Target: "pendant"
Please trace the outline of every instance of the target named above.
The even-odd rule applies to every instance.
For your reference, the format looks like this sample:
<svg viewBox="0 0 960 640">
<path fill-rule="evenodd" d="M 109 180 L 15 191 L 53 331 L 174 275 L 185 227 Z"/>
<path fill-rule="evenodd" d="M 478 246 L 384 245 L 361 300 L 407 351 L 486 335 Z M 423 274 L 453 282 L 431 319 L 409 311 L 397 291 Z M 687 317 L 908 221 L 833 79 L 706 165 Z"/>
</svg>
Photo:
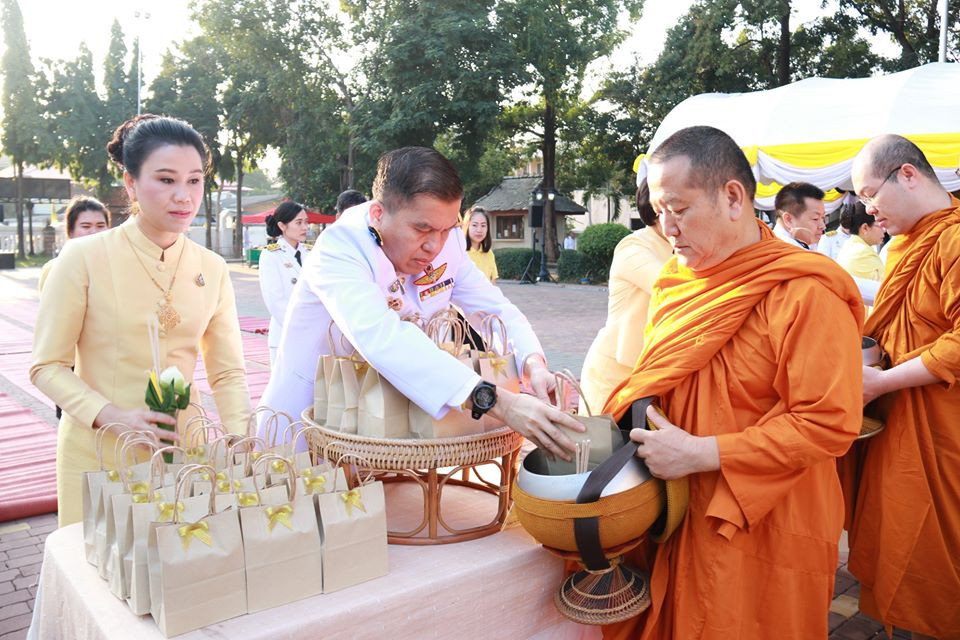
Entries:
<svg viewBox="0 0 960 640">
<path fill-rule="evenodd" d="M 181 323 L 181 316 L 171 304 L 171 296 L 169 291 L 162 300 L 158 301 L 158 307 L 157 316 L 160 327 L 165 331 L 170 331 Z"/>
</svg>

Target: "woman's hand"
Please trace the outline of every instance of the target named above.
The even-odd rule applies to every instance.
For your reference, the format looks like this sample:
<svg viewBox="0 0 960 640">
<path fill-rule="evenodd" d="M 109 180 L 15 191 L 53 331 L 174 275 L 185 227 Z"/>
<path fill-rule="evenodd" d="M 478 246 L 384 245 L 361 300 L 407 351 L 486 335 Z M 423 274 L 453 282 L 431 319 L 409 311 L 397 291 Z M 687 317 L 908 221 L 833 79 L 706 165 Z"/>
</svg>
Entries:
<svg viewBox="0 0 960 640">
<path fill-rule="evenodd" d="M 123 409 L 113 404 L 108 404 L 103 408 L 94 421 L 93 428 L 99 428 L 110 423 L 118 423 L 126 426 L 129 430 L 153 433 L 158 439 L 172 443 L 179 442 L 179 436 L 175 431 L 167 430 L 156 425 L 163 424 L 176 428 L 176 419 L 166 414 L 146 409 Z M 124 431 L 119 429 L 117 435 Z"/>
</svg>

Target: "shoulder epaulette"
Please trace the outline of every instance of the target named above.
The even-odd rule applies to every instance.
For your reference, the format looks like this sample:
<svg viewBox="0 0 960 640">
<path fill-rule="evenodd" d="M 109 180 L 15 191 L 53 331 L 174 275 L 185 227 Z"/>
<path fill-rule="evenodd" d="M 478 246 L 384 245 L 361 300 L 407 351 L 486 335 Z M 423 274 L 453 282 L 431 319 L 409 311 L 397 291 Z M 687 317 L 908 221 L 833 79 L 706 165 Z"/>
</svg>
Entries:
<svg viewBox="0 0 960 640">
<path fill-rule="evenodd" d="M 303 247 L 307 249 L 308 250 L 312 250 L 313 246 L 313 244 L 307 243 L 302 243 Z"/>
<path fill-rule="evenodd" d="M 824 234 L 827 236 L 834 236 L 838 233 L 837 232 L 836 230 L 830 230 L 832 231 L 828 231 Z"/>
<path fill-rule="evenodd" d="M 268 251 L 277 251 L 281 249 L 280 245 L 277 243 L 273 243 L 265 246 L 264 249 Z"/>
</svg>

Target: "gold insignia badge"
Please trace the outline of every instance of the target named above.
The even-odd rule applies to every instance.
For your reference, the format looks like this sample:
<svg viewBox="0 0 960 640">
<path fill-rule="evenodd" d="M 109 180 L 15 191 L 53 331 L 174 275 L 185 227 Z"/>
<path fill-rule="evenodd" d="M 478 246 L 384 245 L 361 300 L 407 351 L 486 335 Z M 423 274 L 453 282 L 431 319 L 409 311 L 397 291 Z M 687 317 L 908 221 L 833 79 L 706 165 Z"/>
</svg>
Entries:
<svg viewBox="0 0 960 640">
<path fill-rule="evenodd" d="M 390 297 L 386 300 L 388 301 L 388 305 L 391 309 L 396 311 L 400 311 L 403 305 L 403 299 Z"/>
<path fill-rule="evenodd" d="M 444 274 L 448 263 L 445 263 L 434 269 L 431 264 L 424 269 L 424 275 L 413 282 L 416 286 L 427 286 L 436 283 Z"/>
</svg>

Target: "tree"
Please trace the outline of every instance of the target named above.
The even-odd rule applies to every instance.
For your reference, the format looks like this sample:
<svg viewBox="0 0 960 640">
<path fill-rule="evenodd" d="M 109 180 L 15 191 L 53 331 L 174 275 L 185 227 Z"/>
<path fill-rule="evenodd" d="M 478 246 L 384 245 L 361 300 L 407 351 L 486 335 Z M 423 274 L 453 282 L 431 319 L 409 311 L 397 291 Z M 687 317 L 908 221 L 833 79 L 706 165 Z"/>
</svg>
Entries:
<svg viewBox="0 0 960 640">
<path fill-rule="evenodd" d="M 46 101 L 46 121 L 53 148 L 49 154 L 51 162 L 62 170 L 67 170 L 74 180 L 94 187 L 99 198 L 108 200 L 114 179 L 109 167 L 105 149 L 108 127 L 104 121 L 104 106 L 96 91 L 91 51 L 82 43 L 76 60 L 49 63 L 46 74 L 49 79 L 49 88 Z"/>
<path fill-rule="evenodd" d="M 892 65 L 897 71 L 938 60 L 940 24 L 937 0 L 838 0 L 841 11 L 849 11 L 859 18 L 863 26 L 873 34 L 887 33 L 901 49 L 900 59 Z M 957 59 L 960 48 L 960 32 L 954 28 L 948 42 L 948 58 Z M 956 24 L 960 19 L 960 2 L 951 2 L 949 8 L 950 24 Z"/>
<path fill-rule="evenodd" d="M 11 156 L 15 173 L 16 189 L 16 206 L 18 245 L 18 254 L 21 259 L 25 257 L 23 208 L 24 204 L 23 181 L 24 164 L 40 161 L 44 130 L 35 91 L 36 73 L 30 57 L 21 11 L 16 0 L 3 0 L 2 22 L 6 48 L 2 58 L 3 80 L 2 102 L 3 110 L 3 130 L 1 140 L 4 152 Z M 33 254 L 33 236 L 30 232 L 30 253 Z M 32 214 L 30 222 L 32 232 Z"/>
<path fill-rule="evenodd" d="M 638 17 L 642 6 L 642 0 L 504 0 L 496 8 L 505 42 L 509 44 L 518 62 L 520 79 L 526 81 L 538 98 L 525 100 L 523 106 L 528 111 L 533 108 L 540 113 L 540 132 L 535 134 L 541 140 L 544 174 L 542 188 L 548 194 L 555 192 L 557 132 L 565 123 L 557 120 L 579 96 L 587 66 L 596 59 L 609 54 L 622 41 L 625 34 L 621 27 L 624 13 L 632 19 Z M 558 243 L 552 199 L 546 198 L 544 210 L 544 229 L 547 260 L 556 261 Z M 524 125 L 523 130 L 533 134 L 534 130 Z"/>
<path fill-rule="evenodd" d="M 130 66 L 130 73 L 125 69 L 127 56 L 127 48 L 124 41 L 124 34 L 118 21 L 115 19 L 111 27 L 110 44 L 105 58 L 103 82 L 105 89 L 104 111 L 105 115 L 104 121 L 105 131 L 109 136 L 115 128 L 127 120 L 135 116 L 137 112 L 136 74 L 135 58 Z M 134 75 L 131 80 L 131 71 Z"/>
</svg>

